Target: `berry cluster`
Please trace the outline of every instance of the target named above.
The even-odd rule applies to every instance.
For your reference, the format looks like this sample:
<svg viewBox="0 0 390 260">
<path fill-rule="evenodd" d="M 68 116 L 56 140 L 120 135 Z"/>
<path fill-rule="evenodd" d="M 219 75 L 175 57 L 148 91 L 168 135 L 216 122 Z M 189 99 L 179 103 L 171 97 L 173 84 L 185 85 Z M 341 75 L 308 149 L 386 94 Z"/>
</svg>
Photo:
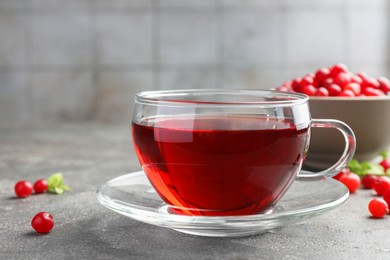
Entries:
<svg viewBox="0 0 390 260">
<path fill-rule="evenodd" d="M 64 190 L 69 191 L 70 189 L 67 185 L 63 184 L 63 177 L 61 173 L 55 173 L 49 177 L 47 182 L 45 179 L 40 179 L 36 181 L 33 186 L 29 181 L 23 180 L 19 181 L 14 185 L 14 190 L 17 197 L 21 198 L 25 198 L 29 197 L 32 193 L 39 194 L 49 192 L 57 194 L 61 194 Z M 40 212 L 34 216 L 31 222 L 32 227 L 39 233 L 49 233 L 54 225 L 53 215 L 45 212 Z"/>
<path fill-rule="evenodd" d="M 383 77 L 377 78 L 368 77 L 365 73 L 361 72 L 356 74 L 351 73 L 345 64 L 340 63 L 329 67 L 325 67 L 320 69 L 313 74 L 309 74 L 301 78 L 296 78 L 291 81 L 286 82 L 277 88 L 278 91 L 303 93 L 309 96 L 322 96 L 345 97 L 368 96 L 383 96 L 390 95 L 390 81 L 386 78 Z"/>
<path fill-rule="evenodd" d="M 367 207 L 369 211 L 374 218 L 381 218 L 389 213 L 390 199 L 390 178 L 385 175 L 390 175 L 390 159 L 386 150 L 382 154 L 382 159 L 380 163 L 376 164 L 365 162 L 360 163 L 355 160 L 351 161 L 348 168 L 333 177 L 343 183 L 349 189 L 350 193 L 354 193 L 360 187 L 367 189 L 373 189 L 377 195 L 382 197 L 372 199 Z"/>
<path fill-rule="evenodd" d="M 40 194 L 46 192 L 48 188 L 48 182 L 44 179 L 39 179 L 33 185 L 29 182 L 25 180 L 18 181 L 14 187 L 15 194 L 20 198 L 24 198 L 29 197 L 32 193 L 34 189 L 35 194 Z M 32 226 L 37 232 L 42 234 L 50 232 L 54 225 L 53 216 L 45 212 L 40 212 L 34 216 L 31 223 Z"/>
<path fill-rule="evenodd" d="M 14 189 L 15 192 L 18 198 L 25 198 L 30 196 L 34 190 L 35 193 L 38 194 L 46 192 L 48 188 L 48 184 L 46 180 L 42 179 L 38 179 L 33 185 L 29 182 L 25 180 L 22 180 L 16 183 Z"/>
</svg>

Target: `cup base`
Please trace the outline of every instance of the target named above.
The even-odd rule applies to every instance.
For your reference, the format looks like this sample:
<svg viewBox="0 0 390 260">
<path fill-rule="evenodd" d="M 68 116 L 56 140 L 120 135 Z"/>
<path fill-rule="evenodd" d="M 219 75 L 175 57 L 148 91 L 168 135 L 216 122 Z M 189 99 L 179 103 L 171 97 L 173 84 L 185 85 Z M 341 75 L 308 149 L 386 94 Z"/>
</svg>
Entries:
<svg viewBox="0 0 390 260">
<path fill-rule="evenodd" d="M 259 212 L 247 213 L 244 214 L 242 210 L 232 211 L 221 211 L 217 210 L 199 209 L 186 208 L 173 206 L 171 205 L 164 204 L 159 208 L 159 212 L 163 213 L 164 214 L 181 215 L 194 216 L 204 216 L 209 217 L 216 216 L 214 217 L 222 216 L 226 217 L 231 216 L 244 216 L 262 214 L 270 214 L 274 213 L 275 209 L 275 207 L 268 208 Z"/>
</svg>

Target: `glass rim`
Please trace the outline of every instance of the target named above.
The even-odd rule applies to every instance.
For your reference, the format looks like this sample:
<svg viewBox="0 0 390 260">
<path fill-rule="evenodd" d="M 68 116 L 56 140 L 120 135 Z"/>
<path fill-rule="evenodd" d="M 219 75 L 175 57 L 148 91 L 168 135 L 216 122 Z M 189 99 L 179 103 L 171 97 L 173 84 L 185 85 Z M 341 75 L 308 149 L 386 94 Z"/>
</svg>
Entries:
<svg viewBox="0 0 390 260">
<path fill-rule="evenodd" d="M 160 106 L 178 106 L 182 107 L 195 106 L 207 106 L 218 107 L 222 106 L 237 107 L 286 107 L 303 104 L 308 102 L 309 98 L 307 95 L 301 93 L 291 92 L 282 92 L 274 90 L 254 90 L 232 89 L 180 89 L 176 90 L 163 90 L 145 91 L 137 93 L 134 96 L 136 102 L 142 104 Z M 194 96 L 198 97 L 202 95 L 222 95 L 239 96 L 237 95 L 263 98 L 267 97 L 272 98 L 280 98 L 280 100 L 266 100 L 250 101 L 231 101 L 227 102 L 223 101 L 204 101 L 193 99 L 180 99 L 180 97 L 185 97 Z"/>
</svg>

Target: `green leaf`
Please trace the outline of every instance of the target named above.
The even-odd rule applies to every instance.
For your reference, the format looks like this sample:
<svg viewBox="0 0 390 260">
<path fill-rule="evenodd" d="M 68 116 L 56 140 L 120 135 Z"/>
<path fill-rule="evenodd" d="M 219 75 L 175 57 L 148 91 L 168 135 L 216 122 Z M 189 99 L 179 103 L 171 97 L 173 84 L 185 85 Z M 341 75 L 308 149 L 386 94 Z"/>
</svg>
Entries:
<svg viewBox="0 0 390 260">
<path fill-rule="evenodd" d="M 384 175 L 384 171 L 383 167 L 377 164 L 372 163 L 367 161 L 360 163 L 355 159 L 354 159 L 348 164 L 348 168 L 353 172 L 359 175 L 359 176 L 363 176 L 368 174 L 375 175 Z"/>
<path fill-rule="evenodd" d="M 64 190 L 63 188 L 59 187 L 55 187 L 55 189 L 54 189 L 56 194 L 62 194 Z"/>
<path fill-rule="evenodd" d="M 70 191 L 70 187 L 67 185 L 63 184 L 63 177 L 62 173 L 53 173 L 48 179 L 48 191 L 52 193 L 58 194 L 62 194 L 65 191 Z"/>
<path fill-rule="evenodd" d="M 350 170 L 354 172 L 356 171 L 354 170 L 359 170 L 360 168 L 361 167 L 359 162 L 357 161 L 359 160 L 353 159 L 347 164 L 349 165 L 347 165 Z"/>
<path fill-rule="evenodd" d="M 388 150 L 384 150 L 379 154 L 381 155 L 383 159 L 387 159 L 389 156 L 389 151 Z"/>
<path fill-rule="evenodd" d="M 61 186 L 63 181 L 63 177 L 62 173 L 53 173 L 48 179 L 48 190 L 52 192 L 55 192 L 55 188 Z"/>
<path fill-rule="evenodd" d="M 62 185 L 62 187 L 61 188 L 66 191 L 71 191 L 70 187 L 67 185 Z"/>
<path fill-rule="evenodd" d="M 377 175 L 383 175 L 384 173 L 384 168 L 380 165 L 372 163 L 369 163 L 369 167 L 366 171 L 366 174 Z"/>
</svg>

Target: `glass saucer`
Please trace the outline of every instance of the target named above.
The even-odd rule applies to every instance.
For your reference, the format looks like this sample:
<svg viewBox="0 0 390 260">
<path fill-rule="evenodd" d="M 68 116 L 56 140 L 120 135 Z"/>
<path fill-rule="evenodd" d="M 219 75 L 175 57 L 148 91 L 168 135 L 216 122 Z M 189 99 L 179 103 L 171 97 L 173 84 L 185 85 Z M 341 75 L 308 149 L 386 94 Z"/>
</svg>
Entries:
<svg viewBox="0 0 390 260">
<path fill-rule="evenodd" d="M 274 210 L 270 213 L 241 216 L 195 216 L 179 215 L 169 212 L 168 207 L 160 198 L 154 190 L 148 180 L 146 176 L 142 171 L 138 171 L 115 178 L 98 188 L 97 193 L 97 199 L 104 206 L 116 212 L 136 220 L 190 234 L 203 236 L 222 237 L 242 236 L 265 232 L 265 231 L 299 222 L 321 214 L 330 210 L 340 205 L 345 202 L 349 195 L 348 189 L 341 183 L 331 178 L 323 178 L 297 179 L 278 203 Z"/>
</svg>

